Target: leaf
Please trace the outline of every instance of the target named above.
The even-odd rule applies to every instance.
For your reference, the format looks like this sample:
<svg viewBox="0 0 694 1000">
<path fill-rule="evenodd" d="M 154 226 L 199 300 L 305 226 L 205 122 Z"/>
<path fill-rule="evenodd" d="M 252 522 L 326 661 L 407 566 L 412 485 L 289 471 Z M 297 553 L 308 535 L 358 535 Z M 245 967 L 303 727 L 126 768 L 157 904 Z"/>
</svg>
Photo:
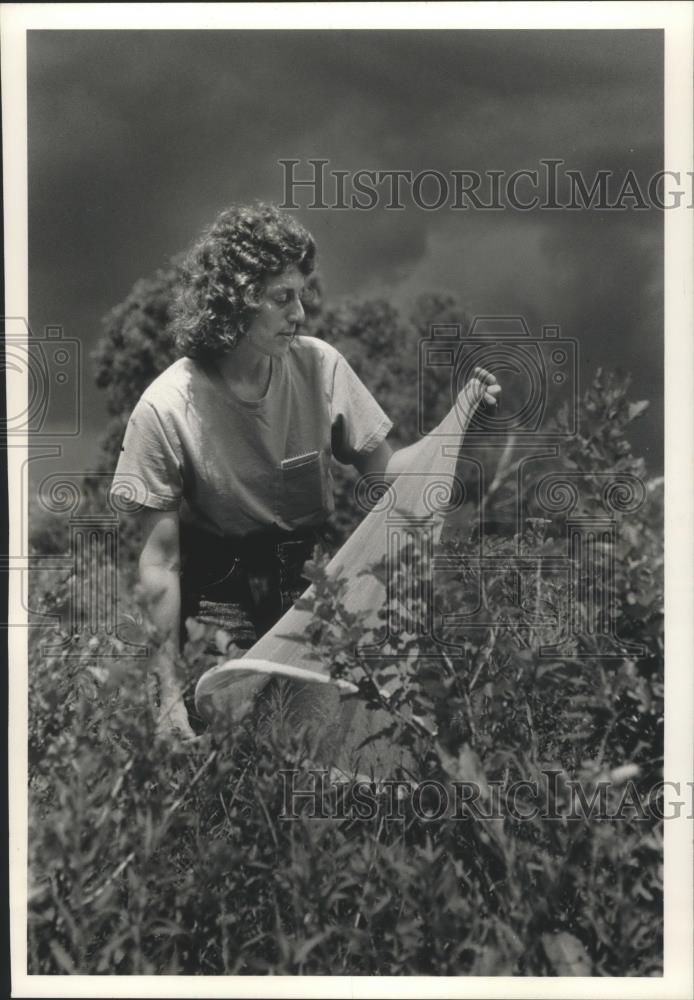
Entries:
<svg viewBox="0 0 694 1000">
<path fill-rule="evenodd" d="M 319 944 L 328 937 L 328 933 L 322 931 L 302 943 L 295 952 L 294 957 L 294 962 L 299 965 L 305 961 L 311 951 Z"/>
<path fill-rule="evenodd" d="M 468 744 L 464 744 L 462 748 L 459 752 L 457 764 L 457 772 L 456 776 L 459 780 L 470 781 L 478 785 L 484 798 L 488 798 L 489 794 L 489 788 L 487 781 L 485 772 L 479 757 L 471 748 Z"/>
<path fill-rule="evenodd" d="M 545 952 L 558 976 L 592 976 L 592 963 L 581 941 L 573 935 L 566 932 L 560 932 L 553 934 L 542 934 L 542 941 Z"/>
<path fill-rule="evenodd" d="M 372 733 L 359 743 L 356 749 L 358 751 L 379 740 L 392 737 L 398 728 L 398 723 L 395 722 L 390 725 L 384 727 L 375 732 Z"/>
<path fill-rule="evenodd" d="M 77 971 L 73 961 L 63 947 L 56 941 L 54 940 L 50 942 L 50 949 L 60 968 L 69 974 L 75 974 Z"/>
<path fill-rule="evenodd" d="M 642 415 L 649 406 L 650 404 L 648 400 L 642 400 L 628 405 L 628 420 L 630 421 L 635 419 Z"/>
</svg>

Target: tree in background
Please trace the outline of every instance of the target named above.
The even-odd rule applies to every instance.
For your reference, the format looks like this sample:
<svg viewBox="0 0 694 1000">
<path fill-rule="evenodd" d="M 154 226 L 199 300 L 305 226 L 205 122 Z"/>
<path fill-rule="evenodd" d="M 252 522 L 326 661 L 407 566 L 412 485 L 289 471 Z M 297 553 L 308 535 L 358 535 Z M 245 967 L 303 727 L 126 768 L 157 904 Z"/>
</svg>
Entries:
<svg viewBox="0 0 694 1000">
<path fill-rule="evenodd" d="M 143 391 L 176 357 L 174 339 L 170 327 L 171 309 L 175 288 L 180 279 L 181 259 L 177 258 L 169 267 L 158 270 L 152 276 L 138 280 L 126 298 L 112 309 L 103 319 L 104 332 L 93 355 L 96 367 L 96 384 L 106 391 L 106 402 L 110 420 L 101 442 L 100 471 L 107 471 L 114 468 L 128 418 Z"/>
</svg>

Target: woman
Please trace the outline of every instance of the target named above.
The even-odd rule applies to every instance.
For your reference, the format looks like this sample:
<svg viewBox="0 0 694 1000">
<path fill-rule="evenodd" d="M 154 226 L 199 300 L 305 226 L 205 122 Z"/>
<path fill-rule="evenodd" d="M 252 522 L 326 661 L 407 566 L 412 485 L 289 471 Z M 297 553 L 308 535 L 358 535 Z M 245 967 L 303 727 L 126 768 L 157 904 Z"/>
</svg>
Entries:
<svg viewBox="0 0 694 1000">
<path fill-rule="evenodd" d="M 183 356 L 150 384 L 130 417 L 112 489 L 132 489 L 143 510 L 143 541 L 139 564 L 141 583 L 149 613 L 163 641 L 157 658 L 162 731 L 193 737 L 173 663 L 181 640 L 181 623 L 190 615 L 225 628 L 239 648 L 248 648 L 275 623 L 306 586 L 300 572 L 333 508 L 330 457 L 354 466 L 359 473 L 397 473 L 416 460 L 417 444 L 394 453 L 385 439 L 393 424 L 339 353 L 324 341 L 297 335 L 304 318 L 302 293 L 316 261 L 313 237 L 291 216 L 263 204 L 226 209 L 203 235 L 188 255 L 176 308 L 177 344 Z M 486 386 L 486 401 L 493 403 L 500 388 L 491 374 L 477 373 Z"/>
</svg>

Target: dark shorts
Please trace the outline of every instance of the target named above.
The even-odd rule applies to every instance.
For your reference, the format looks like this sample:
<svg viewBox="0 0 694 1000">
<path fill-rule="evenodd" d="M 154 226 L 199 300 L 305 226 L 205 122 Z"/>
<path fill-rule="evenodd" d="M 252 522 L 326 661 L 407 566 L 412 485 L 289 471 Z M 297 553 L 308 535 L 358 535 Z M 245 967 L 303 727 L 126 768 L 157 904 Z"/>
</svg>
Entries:
<svg viewBox="0 0 694 1000">
<path fill-rule="evenodd" d="M 315 547 L 324 552 L 325 536 L 320 527 L 292 533 L 280 532 L 264 533 L 242 539 L 222 539 L 196 531 L 183 529 L 181 542 L 183 561 L 182 586 L 182 638 L 185 638 L 185 620 L 191 618 L 215 631 L 221 628 L 227 635 L 227 640 L 243 651 L 248 649 L 274 625 L 308 587 L 310 583 L 303 574 L 304 564 L 313 557 Z"/>
</svg>

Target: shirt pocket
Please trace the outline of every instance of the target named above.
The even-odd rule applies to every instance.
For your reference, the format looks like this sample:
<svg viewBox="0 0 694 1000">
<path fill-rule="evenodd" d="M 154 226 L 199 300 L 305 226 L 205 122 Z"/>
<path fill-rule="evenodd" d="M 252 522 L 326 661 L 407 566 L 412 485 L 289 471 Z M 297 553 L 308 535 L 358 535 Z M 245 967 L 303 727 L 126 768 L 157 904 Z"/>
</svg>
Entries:
<svg viewBox="0 0 694 1000">
<path fill-rule="evenodd" d="M 279 477 L 279 514 L 286 523 L 295 522 L 321 514 L 327 515 L 330 511 L 329 490 L 327 471 L 327 458 L 323 452 L 313 451 L 283 460 L 280 466 Z"/>
</svg>

